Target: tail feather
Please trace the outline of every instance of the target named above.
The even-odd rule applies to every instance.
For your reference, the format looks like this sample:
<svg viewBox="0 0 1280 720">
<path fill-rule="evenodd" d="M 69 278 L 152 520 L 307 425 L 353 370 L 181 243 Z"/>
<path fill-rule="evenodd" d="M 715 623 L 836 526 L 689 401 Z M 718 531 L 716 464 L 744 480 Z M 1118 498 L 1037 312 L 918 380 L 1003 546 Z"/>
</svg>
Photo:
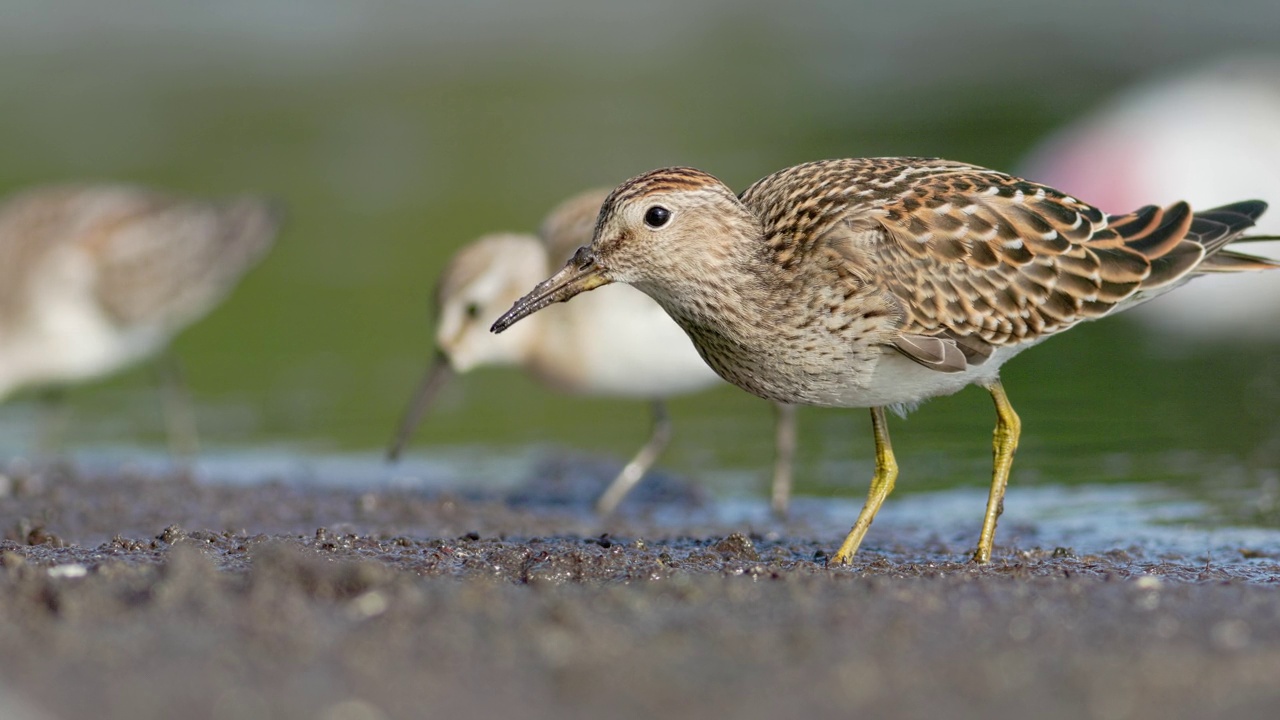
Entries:
<svg viewBox="0 0 1280 720">
<path fill-rule="evenodd" d="M 1193 213 L 1185 202 L 1174 203 L 1167 208 L 1147 206 L 1128 214 L 1109 217 L 1109 224 L 1124 240 L 1125 247 L 1142 255 L 1150 262 L 1151 271 L 1142 283 L 1143 290 L 1157 289 L 1190 275 L 1209 273 L 1243 272 L 1278 268 L 1280 263 L 1224 248 L 1231 244 L 1269 238 L 1244 235 L 1267 209 L 1267 203 L 1260 200 L 1247 200 Z"/>
<path fill-rule="evenodd" d="M 1252 227 L 1268 208 L 1268 203 L 1261 200 L 1253 199 L 1228 204 L 1207 210 L 1197 212 L 1196 216 L 1231 224 L 1232 218 L 1236 218 L 1235 222 L 1242 223 L 1241 228 Z"/>
<path fill-rule="evenodd" d="M 1225 273 L 1280 269 L 1280 263 L 1269 259 L 1228 250 L 1224 250 L 1208 257 L 1196 268 L 1196 272 L 1205 273 Z"/>
<path fill-rule="evenodd" d="M 1252 228 L 1258 219 L 1267 209 L 1267 203 L 1260 200 L 1247 200 L 1226 205 L 1197 213 L 1188 237 L 1201 243 L 1205 249 L 1205 258 L 1194 270 L 1198 273 L 1244 272 L 1278 268 L 1280 264 L 1267 259 L 1231 250 L 1224 249 L 1230 244 L 1267 239 L 1262 236 L 1244 236 L 1245 232 Z"/>
<path fill-rule="evenodd" d="M 1241 236 L 1244 232 L 1253 227 L 1257 220 L 1267 208 L 1267 203 L 1257 200 L 1251 200 L 1236 203 L 1196 213 L 1188 234 L 1188 239 L 1194 240 L 1204 246 L 1207 256 L 1211 256 L 1223 247 Z"/>
</svg>

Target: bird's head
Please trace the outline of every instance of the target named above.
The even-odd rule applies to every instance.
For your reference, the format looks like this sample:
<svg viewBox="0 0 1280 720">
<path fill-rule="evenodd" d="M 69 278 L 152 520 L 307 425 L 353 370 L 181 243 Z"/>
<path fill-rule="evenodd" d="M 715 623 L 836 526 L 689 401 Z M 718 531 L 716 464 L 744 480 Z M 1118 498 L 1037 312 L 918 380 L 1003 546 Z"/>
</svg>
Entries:
<svg viewBox="0 0 1280 720">
<path fill-rule="evenodd" d="M 676 167 L 651 171 L 623 183 L 608 196 L 601 208 L 591 242 L 579 248 L 562 269 L 533 288 L 492 325 L 493 332 L 502 333 L 518 321 L 553 303 L 566 301 L 579 294 L 616 281 L 632 284 L 659 300 L 700 284 L 718 265 L 735 255 L 735 245 L 745 237 L 758 237 L 759 223 L 726 185 L 714 177 L 697 169 Z"/>
</svg>

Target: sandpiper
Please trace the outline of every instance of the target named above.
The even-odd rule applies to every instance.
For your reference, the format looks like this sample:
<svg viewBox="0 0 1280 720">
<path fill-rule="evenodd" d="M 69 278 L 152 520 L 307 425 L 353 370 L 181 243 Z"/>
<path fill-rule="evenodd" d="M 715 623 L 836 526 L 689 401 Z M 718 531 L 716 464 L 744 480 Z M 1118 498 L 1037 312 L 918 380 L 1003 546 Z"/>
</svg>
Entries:
<svg viewBox="0 0 1280 720">
<path fill-rule="evenodd" d="M 20 387 L 64 385 L 103 376 L 161 351 L 177 332 L 208 313 L 272 244 L 282 217 L 276 205 L 263 199 L 249 196 L 223 200 L 189 199 L 130 185 L 72 185 L 35 188 L 15 194 L 0 204 L 0 398 Z"/>
<path fill-rule="evenodd" d="M 700 357 L 685 334 L 659 306 L 639 291 L 620 285 L 579 304 L 559 307 L 501 337 L 488 332 L 489 325 L 525 290 L 590 241 L 595 220 L 609 189 L 597 189 L 578 194 L 552 209 L 536 235 L 497 234 L 480 237 L 457 252 L 444 269 L 436 289 L 436 355 L 403 418 L 387 455 L 396 460 L 437 392 L 453 373 L 464 373 L 483 366 L 515 365 L 554 389 L 577 394 L 650 399 L 653 422 L 651 436 L 596 501 L 596 510 L 608 516 L 652 467 L 670 440 L 672 429 L 665 407 L 665 398 L 708 388 L 722 382 Z M 785 514 L 789 500 L 795 431 L 794 408 L 778 403 L 777 438 L 772 504 L 775 514 Z"/>
<path fill-rule="evenodd" d="M 759 180 L 739 196 L 713 176 L 692 168 L 665 168 L 645 173 L 618 186 L 602 206 L 591 244 L 580 249 L 561 270 L 536 286 L 492 326 L 497 333 L 550 304 L 613 282 L 629 283 L 652 297 L 683 327 L 708 363 L 727 380 L 759 396 L 786 403 L 871 409 L 877 463 L 867 502 L 832 562 L 849 563 L 898 475 L 885 418 L 886 406 L 901 413 L 925 400 L 977 384 L 989 390 L 996 407 L 993 477 L 974 561 L 988 562 L 1021 424 L 999 380 L 999 368 L 1015 354 L 1082 321 L 1101 317 L 1148 300 L 1199 274 L 1269 269 L 1273 263 L 1228 250 L 1266 209 L 1262 201 L 1245 201 L 1193 214 L 1186 202 L 1113 216 L 1054 189 L 985 168 L 933 158 L 873 158 L 818 161 L 788 168 Z"/>
</svg>

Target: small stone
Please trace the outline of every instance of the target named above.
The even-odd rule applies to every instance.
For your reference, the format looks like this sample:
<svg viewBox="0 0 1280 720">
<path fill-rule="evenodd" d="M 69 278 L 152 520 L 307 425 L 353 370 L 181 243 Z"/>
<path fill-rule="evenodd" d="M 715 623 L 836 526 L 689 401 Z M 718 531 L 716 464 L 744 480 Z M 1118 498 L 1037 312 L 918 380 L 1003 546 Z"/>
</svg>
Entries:
<svg viewBox="0 0 1280 720">
<path fill-rule="evenodd" d="M 751 540 L 741 532 L 735 532 L 712 546 L 711 550 L 740 559 L 754 561 L 758 561 L 760 557 Z"/>
</svg>

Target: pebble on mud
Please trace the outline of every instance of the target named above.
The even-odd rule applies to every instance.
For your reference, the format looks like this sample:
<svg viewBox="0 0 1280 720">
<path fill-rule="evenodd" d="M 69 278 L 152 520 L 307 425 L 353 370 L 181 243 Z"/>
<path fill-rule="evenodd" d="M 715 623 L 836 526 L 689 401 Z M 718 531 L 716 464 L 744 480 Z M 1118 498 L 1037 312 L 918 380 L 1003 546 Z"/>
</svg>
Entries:
<svg viewBox="0 0 1280 720">
<path fill-rule="evenodd" d="M 759 561 L 760 557 L 751 540 L 741 532 L 735 532 L 713 545 L 711 549 L 722 554 L 738 559 L 753 561 Z"/>
</svg>

